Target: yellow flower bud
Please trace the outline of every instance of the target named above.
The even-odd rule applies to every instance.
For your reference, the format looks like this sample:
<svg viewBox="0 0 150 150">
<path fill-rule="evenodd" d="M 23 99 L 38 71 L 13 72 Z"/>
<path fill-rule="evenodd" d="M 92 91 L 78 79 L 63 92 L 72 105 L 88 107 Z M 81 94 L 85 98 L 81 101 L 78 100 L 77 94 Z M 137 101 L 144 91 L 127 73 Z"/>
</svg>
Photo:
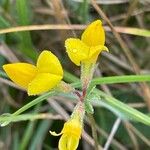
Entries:
<svg viewBox="0 0 150 150">
<path fill-rule="evenodd" d="M 27 90 L 29 95 L 35 95 L 40 94 L 44 92 L 46 92 L 53 88 L 60 82 L 63 77 L 63 72 L 62 67 L 57 57 L 52 53 L 50 51 L 44 50 L 39 56 L 38 61 L 37 59 L 37 64 L 36 66 L 26 63 L 16 63 L 3 65 L 3 69 L 4 69 L 6 73 L 12 81 L 21 87 Z"/>
</svg>

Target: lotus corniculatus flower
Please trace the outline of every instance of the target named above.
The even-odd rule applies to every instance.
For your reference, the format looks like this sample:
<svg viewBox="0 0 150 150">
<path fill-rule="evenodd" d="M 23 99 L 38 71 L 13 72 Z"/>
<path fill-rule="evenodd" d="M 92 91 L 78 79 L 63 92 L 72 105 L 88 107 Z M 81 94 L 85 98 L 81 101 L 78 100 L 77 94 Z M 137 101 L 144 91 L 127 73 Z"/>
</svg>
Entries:
<svg viewBox="0 0 150 150">
<path fill-rule="evenodd" d="M 34 95 L 41 94 L 48 91 L 57 86 L 63 77 L 63 70 L 61 65 L 58 59 L 52 52 L 45 50 L 39 55 L 36 66 L 28 63 L 15 63 L 3 65 L 3 68 L 10 79 L 15 83 L 21 87 L 27 90 L 29 96 L 30 95 Z"/>
</svg>

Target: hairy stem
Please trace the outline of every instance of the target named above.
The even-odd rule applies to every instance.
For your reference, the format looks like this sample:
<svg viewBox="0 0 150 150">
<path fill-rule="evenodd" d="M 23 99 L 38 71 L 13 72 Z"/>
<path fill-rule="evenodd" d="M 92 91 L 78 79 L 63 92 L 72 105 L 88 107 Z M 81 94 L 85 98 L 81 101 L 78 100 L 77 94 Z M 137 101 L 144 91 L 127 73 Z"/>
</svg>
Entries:
<svg viewBox="0 0 150 150">
<path fill-rule="evenodd" d="M 92 114 L 88 114 L 88 117 L 90 121 L 92 130 L 92 135 L 94 139 L 95 145 L 95 150 L 99 150 L 98 144 L 99 146 L 98 141 L 98 139 L 96 129 L 96 124 L 94 118 Z"/>
</svg>

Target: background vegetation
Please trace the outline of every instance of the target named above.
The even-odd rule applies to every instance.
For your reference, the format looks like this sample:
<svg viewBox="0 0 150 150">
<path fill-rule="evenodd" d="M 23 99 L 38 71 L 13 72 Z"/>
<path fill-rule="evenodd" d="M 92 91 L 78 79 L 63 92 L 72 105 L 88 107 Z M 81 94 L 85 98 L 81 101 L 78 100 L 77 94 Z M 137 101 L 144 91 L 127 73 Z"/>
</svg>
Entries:
<svg viewBox="0 0 150 150">
<path fill-rule="evenodd" d="M 150 31 L 148 30 L 150 23 L 150 4 L 149 0 L 96 0 L 34 0 L 30 1 L 26 0 L 0 0 L 0 66 L 6 63 L 17 62 L 35 62 L 39 53 L 45 49 L 50 50 L 59 57 L 65 71 L 64 80 L 68 82 L 74 82 L 74 86 L 79 87 L 78 78 L 80 74 L 80 70 L 71 62 L 66 54 L 64 46 L 64 42 L 66 38 L 75 36 L 79 37 L 87 24 L 96 19 L 102 19 L 106 32 L 106 45 L 109 49 L 111 53 L 103 53 L 99 60 L 99 64 L 95 73 L 95 77 L 100 77 L 91 82 L 107 94 L 96 92 L 100 94 L 102 102 L 93 101 L 94 109 L 95 126 L 98 137 L 99 146 L 105 149 L 120 150 L 138 150 L 142 149 L 146 150 L 150 149 L 150 129 L 148 125 L 150 125 L 149 111 L 150 109 L 150 92 L 149 87 L 150 75 Z M 57 149 L 59 137 L 54 137 L 49 134 L 49 130 L 54 130 L 59 132 L 62 128 L 64 121 L 68 119 L 76 102 L 71 95 L 57 96 L 49 98 L 48 94 L 38 99 L 27 96 L 27 93 L 12 83 L 0 67 L 0 115 L 1 113 L 0 121 L 2 126 L 0 129 L 0 150 L 46 150 Z M 87 117 L 85 120 L 83 136 L 78 149 L 83 150 L 89 150 L 94 149 L 94 142 L 92 135 L 90 119 Z M 28 109 L 25 113 L 25 115 L 18 115 L 22 112 L 16 112 L 14 116 L 10 115 L 34 99 L 38 104 Z M 102 78 L 105 77 L 117 76 L 117 78 Z M 129 108 L 132 107 L 143 113 L 141 113 Z M 136 75 L 134 76 L 124 76 L 120 78 L 123 75 Z M 123 105 L 118 101 L 128 104 Z M 139 76 L 135 74 L 143 74 L 143 76 Z M 115 97 L 115 99 L 107 95 Z"/>
</svg>

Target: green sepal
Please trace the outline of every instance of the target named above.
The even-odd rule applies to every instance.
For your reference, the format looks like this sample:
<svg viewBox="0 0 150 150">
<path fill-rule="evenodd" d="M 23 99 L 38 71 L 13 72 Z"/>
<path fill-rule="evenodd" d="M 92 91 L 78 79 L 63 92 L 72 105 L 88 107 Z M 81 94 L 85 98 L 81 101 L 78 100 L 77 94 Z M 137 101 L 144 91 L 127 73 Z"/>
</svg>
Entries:
<svg viewBox="0 0 150 150">
<path fill-rule="evenodd" d="M 84 105 L 86 113 L 93 114 L 94 113 L 94 109 L 89 99 L 86 99 L 84 103 Z"/>
<path fill-rule="evenodd" d="M 92 94 L 96 86 L 89 86 L 88 90 L 87 91 L 88 94 L 86 95 L 84 103 L 85 107 L 85 111 L 88 113 L 93 114 L 94 113 L 94 109 L 91 103 L 91 99 L 93 99 L 93 94 Z"/>
<path fill-rule="evenodd" d="M 92 94 L 96 87 L 95 85 L 93 86 L 89 86 L 87 90 L 86 98 L 89 99 L 90 99 Z"/>
</svg>

